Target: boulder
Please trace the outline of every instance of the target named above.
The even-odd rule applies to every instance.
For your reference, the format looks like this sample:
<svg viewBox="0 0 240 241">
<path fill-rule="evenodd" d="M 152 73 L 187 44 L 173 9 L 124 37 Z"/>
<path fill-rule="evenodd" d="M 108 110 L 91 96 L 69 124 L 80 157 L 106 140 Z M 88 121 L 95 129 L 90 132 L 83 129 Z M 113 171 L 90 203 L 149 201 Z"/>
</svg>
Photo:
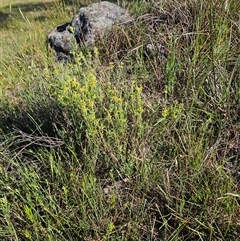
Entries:
<svg viewBox="0 0 240 241">
<path fill-rule="evenodd" d="M 84 46 L 92 48 L 97 40 L 102 37 L 107 35 L 108 31 L 113 27 L 113 25 L 126 23 L 132 21 L 133 19 L 129 12 L 115 4 L 105 1 L 102 2 L 89 5 L 89 6 L 80 8 L 70 23 L 66 23 L 55 28 L 48 36 L 48 41 L 50 45 L 56 52 L 59 60 L 68 61 L 71 57 L 71 52 L 73 49 L 76 42 L 81 49 Z"/>
</svg>

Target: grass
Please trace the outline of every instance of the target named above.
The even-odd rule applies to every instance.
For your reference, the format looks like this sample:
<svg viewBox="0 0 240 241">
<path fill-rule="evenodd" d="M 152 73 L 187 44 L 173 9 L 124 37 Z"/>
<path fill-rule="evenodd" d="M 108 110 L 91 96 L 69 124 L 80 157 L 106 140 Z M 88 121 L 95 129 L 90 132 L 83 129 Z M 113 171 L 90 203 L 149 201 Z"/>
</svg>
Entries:
<svg viewBox="0 0 240 241">
<path fill-rule="evenodd" d="M 70 4 L 64 7 L 57 2 L 36 5 L 22 4 L 20 10 L 12 4 L 12 16 L 8 16 L 9 7 L 1 8 L 1 34 L 6 37 L 0 43 L 0 238 L 5 241 L 20 240 L 211 240 L 240 240 L 240 187 L 239 183 L 240 147 L 240 112 L 239 5 L 238 1 L 211 0 L 208 5 L 203 1 L 171 1 L 132 1 L 124 4 L 137 19 L 128 26 L 116 28 L 109 33 L 110 37 L 99 42 L 94 50 L 82 53 L 75 49 L 75 62 L 67 64 L 56 63 L 53 53 L 45 48 L 46 35 L 55 26 L 72 18 L 72 10 Z"/>
</svg>

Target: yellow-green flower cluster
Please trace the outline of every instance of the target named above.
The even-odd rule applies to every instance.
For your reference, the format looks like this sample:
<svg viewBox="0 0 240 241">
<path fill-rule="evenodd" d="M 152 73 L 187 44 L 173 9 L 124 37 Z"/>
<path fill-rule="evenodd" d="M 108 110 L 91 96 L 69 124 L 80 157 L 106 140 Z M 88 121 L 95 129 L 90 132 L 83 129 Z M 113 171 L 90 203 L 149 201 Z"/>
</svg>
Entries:
<svg viewBox="0 0 240 241">
<path fill-rule="evenodd" d="M 97 47 L 94 47 L 94 50 L 93 50 L 95 57 L 99 57 L 99 51 Z"/>
<path fill-rule="evenodd" d="M 137 105 L 136 108 L 137 106 L 136 110 L 138 115 L 141 115 L 143 112 L 143 103 L 141 95 L 142 93 L 142 86 L 136 86 L 135 92 L 136 104 Z"/>
<path fill-rule="evenodd" d="M 113 126 L 118 136 L 124 136 L 128 131 L 129 123 L 128 119 L 134 120 L 134 124 L 133 122 L 130 123 L 141 128 L 142 124 L 143 103 L 142 96 L 142 87 L 135 81 L 133 81 L 127 85 L 121 87 L 121 86 L 115 84 L 110 82 L 107 83 L 105 94 L 105 102 L 107 103 L 105 111 L 107 115 L 105 120 L 106 120 L 108 125 Z"/>
<path fill-rule="evenodd" d="M 181 118 L 182 112 L 184 108 L 184 107 L 183 103 L 178 103 L 178 101 L 175 101 L 173 105 L 163 108 L 162 113 L 161 113 L 163 118 L 171 118 L 175 120 L 179 120 Z"/>
<path fill-rule="evenodd" d="M 60 104 L 75 111 L 76 112 L 80 112 L 85 119 L 85 120 L 94 121 L 96 117 L 95 114 L 95 103 L 97 99 L 101 98 L 101 92 L 97 85 L 97 81 L 95 73 L 89 69 L 86 73 L 78 77 L 81 79 L 81 83 L 75 76 L 69 75 L 65 75 L 63 80 L 59 80 L 53 88 L 52 92 L 52 96 L 56 98 Z"/>
<path fill-rule="evenodd" d="M 106 91 L 106 102 L 108 102 L 107 115 L 106 120 L 110 123 L 114 124 L 119 131 L 122 130 L 122 131 L 125 130 L 127 122 L 126 116 L 126 112 L 125 107 L 124 105 L 121 91 L 118 91 L 114 85 L 109 82 Z"/>
<path fill-rule="evenodd" d="M 87 61 L 86 60 L 86 59 L 82 52 L 77 53 L 79 54 L 75 54 L 74 58 L 75 57 L 74 59 L 77 65 L 81 67 L 83 62 Z"/>
<path fill-rule="evenodd" d="M 142 117 L 141 116 L 143 112 L 143 108 L 142 91 L 142 86 L 138 84 L 138 81 L 134 79 L 133 78 L 131 85 L 130 91 L 130 95 L 132 106 L 132 110 L 134 114 L 140 117 Z"/>
</svg>

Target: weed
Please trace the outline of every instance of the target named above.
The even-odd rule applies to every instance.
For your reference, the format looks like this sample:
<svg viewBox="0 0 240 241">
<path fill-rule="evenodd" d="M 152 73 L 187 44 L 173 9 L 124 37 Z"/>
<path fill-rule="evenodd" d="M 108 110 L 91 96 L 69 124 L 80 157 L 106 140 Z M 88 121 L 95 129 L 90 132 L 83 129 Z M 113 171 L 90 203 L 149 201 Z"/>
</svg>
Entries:
<svg viewBox="0 0 240 241">
<path fill-rule="evenodd" d="M 11 1 L 11 19 L 5 18 L 1 24 L 3 36 L 10 36 L 0 43 L 0 188 L 0 240 L 178 240 L 238 240 L 240 235 L 239 214 L 239 180 L 240 122 L 239 47 L 239 1 L 211 0 L 208 5 L 203 1 L 172 1 L 122 1 L 137 19 L 125 26 L 119 26 L 110 31 L 108 37 L 101 39 L 93 50 L 80 50 L 75 46 L 71 63 L 58 63 L 50 53 L 45 52 L 45 35 L 51 28 L 69 18 L 69 4 L 78 1 L 59 1 L 55 3 L 36 6 L 36 11 L 30 13 L 28 4 L 16 5 Z M 0 11 L 9 12 L 9 6 Z"/>
</svg>

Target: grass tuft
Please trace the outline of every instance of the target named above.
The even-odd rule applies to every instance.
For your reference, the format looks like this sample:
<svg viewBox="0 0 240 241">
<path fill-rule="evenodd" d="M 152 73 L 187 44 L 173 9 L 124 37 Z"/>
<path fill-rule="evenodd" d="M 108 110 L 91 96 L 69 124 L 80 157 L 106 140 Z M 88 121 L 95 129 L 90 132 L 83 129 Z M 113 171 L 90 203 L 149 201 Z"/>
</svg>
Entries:
<svg viewBox="0 0 240 241">
<path fill-rule="evenodd" d="M 55 26 L 71 19 L 72 8 L 77 6 L 78 1 L 64 1 L 41 4 L 11 4 L 11 17 L 9 13 L 9 6 L 1 8 L 1 30 L 5 40 L 0 42 L 0 230 L 0 240 L 185 240 L 238 240 L 240 236 L 239 210 L 240 144 L 239 25 L 239 1 L 210 0 L 208 5 L 203 1 L 165 1 L 123 1 L 118 3 L 128 8 L 135 18 L 133 22 L 117 27 L 110 31 L 108 37 L 101 39 L 93 50 L 80 52 L 77 48 L 72 52 L 74 59 L 71 63 L 58 63 L 46 45 L 46 35 Z"/>
</svg>

